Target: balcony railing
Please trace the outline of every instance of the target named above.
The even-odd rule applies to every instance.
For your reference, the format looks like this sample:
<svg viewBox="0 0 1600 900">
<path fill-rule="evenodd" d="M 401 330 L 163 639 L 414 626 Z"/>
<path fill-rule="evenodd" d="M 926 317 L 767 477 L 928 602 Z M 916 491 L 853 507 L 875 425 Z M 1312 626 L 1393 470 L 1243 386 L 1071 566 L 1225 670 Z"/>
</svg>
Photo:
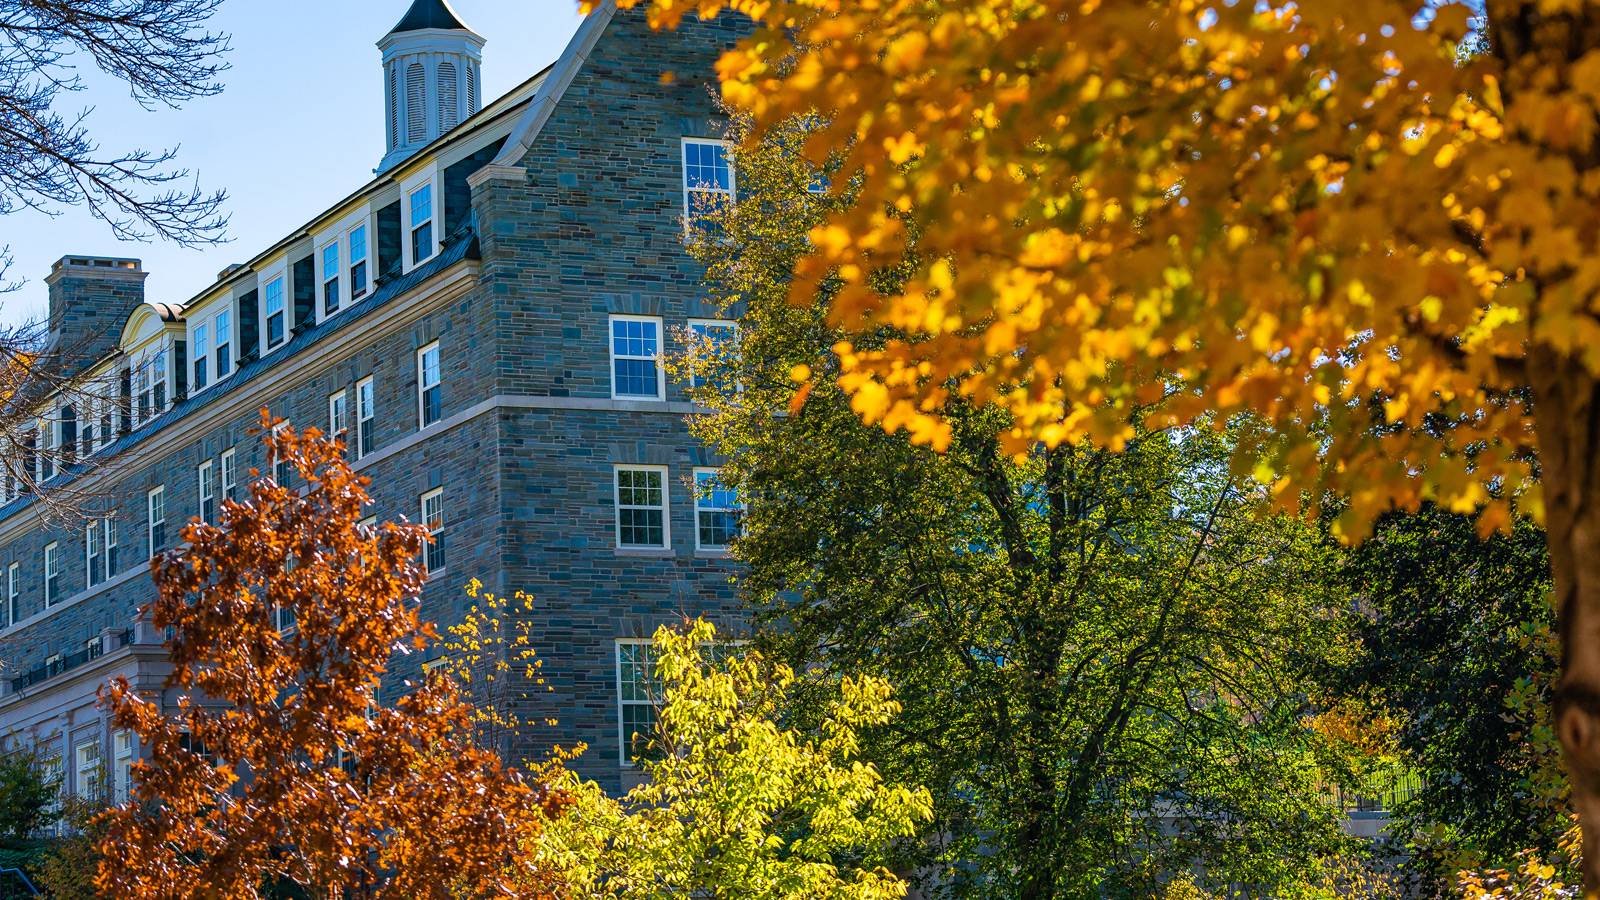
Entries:
<svg viewBox="0 0 1600 900">
<path fill-rule="evenodd" d="M 118 632 L 111 632 L 88 644 L 78 652 L 54 657 L 41 666 L 10 680 L 11 693 L 20 692 L 90 662 L 111 651 L 132 644 L 135 638 L 132 627 Z"/>
</svg>

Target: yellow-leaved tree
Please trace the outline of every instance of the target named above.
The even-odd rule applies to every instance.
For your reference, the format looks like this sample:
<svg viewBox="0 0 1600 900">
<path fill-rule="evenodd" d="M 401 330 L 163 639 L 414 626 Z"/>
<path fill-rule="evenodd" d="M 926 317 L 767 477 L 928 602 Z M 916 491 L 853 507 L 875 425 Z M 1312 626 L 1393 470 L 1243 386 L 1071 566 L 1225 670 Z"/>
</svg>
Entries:
<svg viewBox="0 0 1600 900">
<path fill-rule="evenodd" d="M 717 63 L 724 101 L 762 128 L 804 116 L 815 124 L 803 152 L 845 202 L 810 234 L 815 248 L 794 271 L 795 300 L 808 302 L 823 277 L 842 284 L 830 307 L 837 324 L 861 336 L 795 374 L 802 402 L 809 379 L 836 378 L 863 418 L 941 448 L 950 434 L 938 411 L 952 395 L 1003 406 L 1014 418 L 1010 449 L 1088 439 L 1115 448 L 1142 418 L 1155 427 L 1254 415 L 1271 427 L 1240 449 L 1239 466 L 1274 481 L 1281 506 L 1312 515 L 1326 496 L 1342 497 L 1341 528 L 1356 539 L 1383 510 L 1434 501 L 1503 528 L 1515 507 L 1541 519 L 1548 531 L 1565 653 L 1555 716 L 1585 833 L 1587 889 L 1600 888 L 1600 252 L 1600 4 L 1589 0 L 1487 0 L 1485 8 L 1419 0 L 1207 2 L 1203 0 L 614 0 L 623 7 L 646 6 L 656 26 L 731 11 L 752 19 L 752 34 Z M 897 263 L 914 234 L 913 275 L 892 293 L 874 290 L 873 271 Z"/>
</svg>

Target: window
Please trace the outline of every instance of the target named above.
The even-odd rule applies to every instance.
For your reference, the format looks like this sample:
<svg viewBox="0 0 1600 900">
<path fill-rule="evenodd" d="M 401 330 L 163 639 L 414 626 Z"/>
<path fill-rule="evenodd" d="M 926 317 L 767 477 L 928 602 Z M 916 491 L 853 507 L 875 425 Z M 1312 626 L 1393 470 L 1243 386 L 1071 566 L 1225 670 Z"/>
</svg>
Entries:
<svg viewBox="0 0 1600 900">
<path fill-rule="evenodd" d="M 666 487 L 666 466 L 619 467 L 615 471 L 615 499 L 617 511 L 617 543 L 620 548 L 647 548 L 660 549 L 668 547 L 668 533 Z"/>
<path fill-rule="evenodd" d="M 166 542 L 164 486 L 152 489 L 147 495 L 147 525 L 148 555 L 152 558 L 164 548 Z"/>
<path fill-rule="evenodd" d="M 411 247 L 413 267 L 432 256 L 434 252 L 432 194 L 431 184 L 422 186 L 409 195 Z"/>
<path fill-rule="evenodd" d="M 96 428 L 99 420 L 98 415 L 99 401 L 92 395 L 87 395 L 83 401 L 84 413 L 78 431 L 78 454 L 80 458 L 86 458 L 92 455 L 97 449 L 96 438 Z"/>
<path fill-rule="evenodd" d="M 340 254 L 339 245 L 337 241 L 324 248 L 322 252 L 323 286 L 323 315 L 328 316 L 338 311 L 340 304 L 339 286 Z"/>
<path fill-rule="evenodd" d="M 612 391 L 615 398 L 639 398 L 660 400 L 665 398 L 665 372 L 659 364 L 661 324 L 660 318 L 616 315 L 609 319 L 612 368 Z"/>
<path fill-rule="evenodd" d="M 153 408 L 153 402 L 151 392 L 151 381 L 149 363 L 145 361 L 138 365 L 134 378 L 135 382 L 135 405 L 133 422 L 135 426 L 142 423 L 151 415 Z"/>
<path fill-rule="evenodd" d="M 267 349 L 275 348 L 284 341 L 286 334 L 285 279 L 281 276 L 268 282 L 263 290 L 266 320 L 265 335 Z"/>
<path fill-rule="evenodd" d="M 219 380 L 228 376 L 232 372 L 231 338 L 232 334 L 230 310 L 222 310 L 213 319 L 213 331 L 215 343 L 214 357 L 215 361 L 215 377 Z"/>
<path fill-rule="evenodd" d="M 92 740 L 80 743 L 76 746 L 74 756 L 75 784 L 77 797 L 88 800 L 98 800 L 101 796 L 103 774 L 101 760 L 101 749 L 98 741 Z"/>
<path fill-rule="evenodd" d="M 44 440 L 40 455 L 39 479 L 42 483 L 54 477 L 57 452 L 57 433 L 56 424 L 48 418 L 42 418 L 39 423 L 39 428 Z"/>
<path fill-rule="evenodd" d="M 152 416 L 166 410 L 168 391 L 167 350 L 163 348 L 155 353 L 151 360 L 152 404 L 151 410 Z"/>
<path fill-rule="evenodd" d="M 105 566 L 105 580 L 120 572 L 118 557 L 118 543 L 116 522 L 114 518 L 108 516 L 101 521 L 102 529 Z"/>
<path fill-rule="evenodd" d="M 120 804 L 129 800 L 131 785 L 131 769 L 133 761 L 133 740 L 131 731 L 119 730 L 112 734 L 113 763 L 111 771 L 112 787 L 112 802 Z"/>
<path fill-rule="evenodd" d="M 267 449 L 271 462 L 272 480 L 280 485 L 284 485 L 287 474 L 287 463 L 281 454 L 276 451 L 275 443 Z M 287 423 L 279 423 L 272 428 L 272 436 L 277 437 L 287 427 Z"/>
<path fill-rule="evenodd" d="M 356 454 L 358 459 L 372 453 L 375 447 L 375 414 L 374 381 L 370 376 L 358 382 L 356 389 L 357 397 L 357 427 Z"/>
<path fill-rule="evenodd" d="M 201 521 L 208 523 L 214 522 L 216 511 L 215 488 L 213 477 L 213 463 L 209 459 L 197 467 L 198 494 L 199 502 L 198 514 Z"/>
<path fill-rule="evenodd" d="M 220 459 L 220 468 L 222 496 L 225 500 L 236 500 L 236 457 L 235 450 L 230 448 L 222 453 Z"/>
<path fill-rule="evenodd" d="M 624 639 L 616 643 L 619 696 L 620 758 L 622 763 L 631 764 L 642 758 L 651 758 L 652 742 L 656 729 L 658 705 L 664 693 L 661 682 L 656 678 L 653 646 L 649 639 Z"/>
<path fill-rule="evenodd" d="M 340 438 L 347 427 L 347 399 L 345 390 L 340 390 L 328 396 L 328 435 L 333 438 Z"/>
<path fill-rule="evenodd" d="M 720 215 L 722 210 L 732 201 L 734 194 L 734 174 L 728 158 L 728 145 L 721 141 L 697 139 L 685 139 L 682 146 L 683 158 L 683 183 L 685 210 L 686 234 L 692 238 L 697 235 L 716 235 L 721 233 Z"/>
<path fill-rule="evenodd" d="M 85 550 L 86 586 L 91 588 L 105 579 L 104 572 L 104 556 L 102 540 L 103 536 L 101 522 L 91 521 L 85 525 Z"/>
<path fill-rule="evenodd" d="M 419 428 L 425 428 L 440 420 L 442 410 L 440 378 L 439 344 L 435 342 L 418 351 L 417 357 L 419 404 Z"/>
<path fill-rule="evenodd" d="M 739 516 L 741 507 L 735 490 L 721 481 L 719 469 L 697 468 L 694 472 L 696 495 L 695 504 L 697 532 L 697 549 L 718 551 L 727 549 L 739 532 Z"/>
<path fill-rule="evenodd" d="M 14 562 L 8 566 L 7 581 L 7 617 L 8 625 L 15 625 L 20 619 L 20 563 Z"/>
<path fill-rule="evenodd" d="M 350 296 L 352 301 L 365 295 L 367 291 L 368 279 L 367 229 L 365 224 L 357 226 L 349 232 L 348 238 L 350 267 Z"/>
<path fill-rule="evenodd" d="M 209 383 L 207 378 L 209 359 L 208 334 L 207 324 L 199 324 L 194 326 L 191 346 L 193 361 L 193 375 L 191 389 L 197 391 L 202 389 Z"/>
<path fill-rule="evenodd" d="M 428 491 L 420 496 L 421 521 L 432 540 L 428 543 L 424 552 L 425 569 L 430 573 L 441 571 L 445 567 L 443 530 L 445 526 L 443 510 L 443 488 Z"/>
<path fill-rule="evenodd" d="M 296 625 L 297 621 L 294 609 L 290 604 L 275 605 L 273 611 L 274 625 L 280 633 L 286 633 L 292 630 Z"/>
<path fill-rule="evenodd" d="M 60 588 L 60 555 L 58 542 L 51 542 L 44 547 L 45 604 L 47 608 L 54 605 L 61 599 Z"/>
<path fill-rule="evenodd" d="M 723 390 L 723 381 L 735 362 L 738 330 L 737 323 L 724 320 L 690 320 L 689 329 L 694 341 L 693 351 L 696 356 L 696 372 L 691 375 L 690 386 L 694 388 L 709 386 L 718 391 Z"/>
</svg>

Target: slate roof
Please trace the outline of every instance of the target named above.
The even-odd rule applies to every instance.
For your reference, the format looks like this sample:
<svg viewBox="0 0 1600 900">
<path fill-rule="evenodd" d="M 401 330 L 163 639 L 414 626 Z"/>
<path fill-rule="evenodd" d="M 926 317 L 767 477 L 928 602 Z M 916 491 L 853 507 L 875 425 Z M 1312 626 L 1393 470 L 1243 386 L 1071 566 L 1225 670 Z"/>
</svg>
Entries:
<svg viewBox="0 0 1600 900">
<path fill-rule="evenodd" d="M 425 29 L 470 30 L 460 19 L 447 0 L 415 0 L 397 25 L 391 30 L 391 34 Z"/>
<path fill-rule="evenodd" d="M 373 314 L 434 276 L 467 259 L 481 259 L 474 216 L 445 240 L 440 252 L 420 266 L 378 284 L 374 291 L 341 313 L 294 334 L 288 342 L 263 356 L 242 363 L 227 380 L 211 388 L 177 401 L 164 413 L 146 422 L 95 454 L 94 461 L 123 453 L 153 435 L 195 412 L 241 389 L 256 378 L 294 357 L 331 335 Z M 49 483 L 56 490 L 93 466 L 92 462 L 73 464 Z M 0 519 L 6 518 L 37 501 L 34 495 L 24 495 L 0 507 Z"/>
</svg>

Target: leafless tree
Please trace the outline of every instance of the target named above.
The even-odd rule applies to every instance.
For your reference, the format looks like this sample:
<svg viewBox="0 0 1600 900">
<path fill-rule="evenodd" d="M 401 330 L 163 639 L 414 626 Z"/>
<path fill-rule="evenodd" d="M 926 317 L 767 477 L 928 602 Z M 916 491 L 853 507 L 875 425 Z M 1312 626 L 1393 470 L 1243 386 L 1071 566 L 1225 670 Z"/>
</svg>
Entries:
<svg viewBox="0 0 1600 900">
<path fill-rule="evenodd" d="M 222 209 L 224 192 L 203 192 L 189 170 L 175 165 L 176 148 L 161 150 L 131 149 L 104 153 L 86 126 L 93 107 L 66 114 L 57 108 L 64 95 L 84 89 L 79 67 L 86 61 L 126 84 L 134 100 L 147 108 L 176 107 L 192 99 L 218 93 L 229 37 L 205 27 L 222 0 L 0 0 L 0 215 L 26 207 L 54 214 L 63 206 L 82 205 L 109 224 L 119 239 L 163 238 L 188 246 L 221 241 L 228 220 Z"/>
<path fill-rule="evenodd" d="M 90 65 L 125 84 L 133 100 L 145 108 L 172 107 L 219 92 L 230 38 L 206 26 L 223 0 L 0 0 L 0 216 L 27 208 L 54 215 L 66 207 L 82 206 L 108 224 L 119 239 L 165 239 L 190 247 L 220 242 L 226 233 L 225 192 L 203 192 L 191 171 L 177 164 L 177 148 L 104 151 L 87 126 L 94 108 L 62 109 L 68 96 L 86 89 L 81 73 Z M 78 515 L 86 510 L 87 489 L 52 481 L 53 476 L 83 465 L 125 429 L 126 410 L 109 409 L 117 388 L 88 375 L 94 360 L 52 341 L 41 322 L 0 326 L 0 503 L 20 494 L 37 494 L 47 515 Z M 10 255 L 0 247 L 0 294 L 16 290 L 19 282 L 9 277 Z M 65 416 L 73 416 L 71 429 L 60 427 Z M 103 452 L 94 464 L 105 466 Z"/>
</svg>

